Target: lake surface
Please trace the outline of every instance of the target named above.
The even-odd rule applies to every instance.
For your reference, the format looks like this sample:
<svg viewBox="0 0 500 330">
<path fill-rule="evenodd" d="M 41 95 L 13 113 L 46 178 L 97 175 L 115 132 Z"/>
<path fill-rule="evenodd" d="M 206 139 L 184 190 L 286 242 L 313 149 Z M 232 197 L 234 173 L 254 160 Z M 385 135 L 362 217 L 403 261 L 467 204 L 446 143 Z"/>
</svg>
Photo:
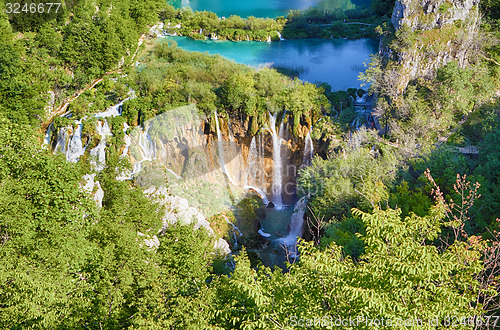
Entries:
<svg viewBox="0 0 500 330">
<path fill-rule="evenodd" d="M 330 40 L 322 39 L 305 39 L 270 42 L 242 41 L 238 42 L 206 40 L 196 40 L 186 37 L 168 37 L 164 40 L 174 40 L 180 48 L 190 51 L 208 52 L 210 54 L 219 54 L 236 62 L 256 67 L 270 65 L 274 67 L 297 71 L 300 79 L 310 82 L 326 82 L 330 84 L 333 90 L 344 90 L 351 87 L 358 88 L 362 87 L 358 77 L 359 73 L 365 70 L 364 63 L 368 63 L 371 54 L 375 54 L 378 50 L 378 41 L 370 39 L 349 40 L 339 39 Z"/>
<path fill-rule="evenodd" d="M 168 2 L 178 8 L 183 7 L 189 7 L 196 11 L 210 11 L 214 12 L 219 16 L 223 16 L 228 17 L 232 15 L 237 15 L 243 17 L 253 16 L 258 17 L 265 17 L 274 18 L 278 16 L 285 16 L 291 9 L 306 9 L 313 6 L 323 9 L 341 9 L 346 10 L 355 8 L 355 3 L 369 2 L 366 0 L 358 0 L 354 1 L 348 0 L 255 0 L 251 1 L 233 0 L 175 0 Z"/>
</svg>

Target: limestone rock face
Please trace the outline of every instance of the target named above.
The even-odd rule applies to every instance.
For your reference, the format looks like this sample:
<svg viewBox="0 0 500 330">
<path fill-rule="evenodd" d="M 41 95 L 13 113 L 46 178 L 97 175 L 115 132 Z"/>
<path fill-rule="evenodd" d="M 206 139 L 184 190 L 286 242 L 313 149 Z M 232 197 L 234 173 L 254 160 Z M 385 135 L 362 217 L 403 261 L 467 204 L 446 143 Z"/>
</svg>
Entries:
<svg viewBox="0 0 500 330">
<path fill-rule="evenodd" d="M 427 30 L 453 23 L 458 20 L 465 20 L 474 15 L 477 20 L 477 11 L 473 8 L 479 4 L 478 0 L 415 0 L 396 0 L 391 20 L 394 27 L 397 31 L 405 23 L 412 31 L 419 30 Z"/>
<path fill-rule="evenodd" d="M 391 50 L 381 48 L 381 54 L 396 60 L 400 64 L 395 88 L 397 94 L 403 93 L 410 80 L 421 78 L 431 79 L 435 76 L 437 69 L 452 61 L 456 61 L 461 68 L 468 65 L 470 57 L 476 44 L 479 22 L 478 0 L 396 0 L 392 16 L 392 23 L 400 39 L 406 39 L 407 46 L 395 52 Z"/>
<path fill-rule="evenodd" d="M 178 222 L 183 225 L 194 223 L 194 229 L 196 230 L 202 227 L 206 229 L 210 236 L 214 236 L 215 234 L 209 223 L 203 215 L 198 209 L 189 206 L 188 200 L 177 196 L 171 196 L 165 187 L 161 187 L 157 189 L 152 187 L 144 191 L 145 194 L 161 203 L 165 208 L 165 213 L 163 219 L 163 227 L 164 229 L 170 225 Z M 214 248 L 216 252 L 226 256 L 231 253 L 228 243 L 224 239 L 220 238 L 214 242 Z M 150 246 L 151 245 L 155 245 L 149 241 L 146 240 L 146 245 Z"/>
</svg>

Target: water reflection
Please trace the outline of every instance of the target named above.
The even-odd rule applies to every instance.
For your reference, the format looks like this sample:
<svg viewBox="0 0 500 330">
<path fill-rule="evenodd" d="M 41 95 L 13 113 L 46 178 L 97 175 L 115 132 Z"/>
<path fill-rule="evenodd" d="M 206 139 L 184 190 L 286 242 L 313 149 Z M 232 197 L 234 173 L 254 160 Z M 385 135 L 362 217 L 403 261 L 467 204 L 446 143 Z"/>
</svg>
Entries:
<svg viewBox="0 0 500 330">
<path fill-rule="evenodd" d="M 256 0 L 252 1 L 232 0 L 176 0 L 169 2 L 178 8 L 188 6 L 195 10 L 201 11 L 206 10 L 214 12 L 220 16 L 224 16 L 237 15 L 243 17 L 253 16 L 258 17 L 269 17 L 273 18 L 279 16 L 285 16 L 291 9 L 306 9 L 313 6 L 323 9 L 341 9 L 346 10 L 355 8 L 355 3 L 361 3 L 366 0 L 357 0 L 353 1 L 349 0 Z"/>
<path fill-rule="evenodd" d="M 377 41 L 369 39 L 352 40 L 336 39 L 332 40 L 318 39 L 302 39 L 268 43 L 264 42 L 249 42 L 243 41 L 239 42 L 206 40 L 202 41 L 192 39 L 185 37 L 169 37 L 165 40 L 175 40 L 181 48 L 191 51 L 207 52 L 211 54 L 219 54 L 237 62 L 257 67 L 270 64 L 278 68 L 296 72 L 299 78 L 311 82 L 328 82 L 335 90 L 346 89 L 351 87 L 360 88 L 362 83 L 358 79 L 358 74 L 364 70 L 363 63 L 368 62 L 370 55 L 376 53 L 378 48 Z"/>
</svg>

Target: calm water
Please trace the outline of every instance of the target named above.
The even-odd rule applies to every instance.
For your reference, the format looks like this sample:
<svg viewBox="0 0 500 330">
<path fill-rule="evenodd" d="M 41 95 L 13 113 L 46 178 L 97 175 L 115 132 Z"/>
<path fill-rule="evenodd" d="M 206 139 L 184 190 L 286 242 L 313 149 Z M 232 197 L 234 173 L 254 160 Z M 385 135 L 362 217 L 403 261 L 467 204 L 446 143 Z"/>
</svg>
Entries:
<svg viewBox="0 0 500 330">
<path fill-rule="evenodd" d="M 188 6 L 195 10 L 201 11 L 205 10 L 214 12 L 219 16 L 229 17 L 231 15 L 237 15 L 243 17 L 253 16 L 258 17 L 269 17 L 273 18 L 279 16 L 285 16 L 292 9 L 306 9 L 313 6 L 323 9 L 335 9 L 337 8 L 346 10 L 355 8 L 354 3 L 366 2 L 369 0 L 358 0 L 354 1 L 348 0 L 254 0 L 250 1 L 244 0 L 175 0 L 169 2 L 178 8 Z"/>
<path fill-rule="evenodd" d="M 166 40 L 175 40 L 180 48 L 191 51 L 207 52 L 211 54 L 219 54 L 234 61 L 256 67 L 267 65 L 299 71 L 298 78 L 310 82 L 328 82 L 334 90 L 344 90 L 351 87 L 360 88 L 362 83 L 358 79 L 358 74 L 366 69 L 362 63 L 368 63 L 371 54 L 377 53 L 378 47 L 378 42 L 370 39 L 351 40 L 337 39 L 333 40 L 317 39 L 308 39 L 277 41 L 271 43 L 246 41 L 234 42 L 230 41 L 196 40 L 186 37 L 167 37 Z"/>
</svg>

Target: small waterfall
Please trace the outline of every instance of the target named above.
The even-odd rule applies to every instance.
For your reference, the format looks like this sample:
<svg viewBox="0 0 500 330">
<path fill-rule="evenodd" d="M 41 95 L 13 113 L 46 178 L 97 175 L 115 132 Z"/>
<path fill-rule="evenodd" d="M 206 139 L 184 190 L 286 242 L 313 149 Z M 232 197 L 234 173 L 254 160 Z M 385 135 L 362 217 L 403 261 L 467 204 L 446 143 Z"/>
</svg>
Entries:
<svg viewBox="0 0 500 330">
<path fill-rule="evenodd" d="M 272 41 L 271 36 L 268 36 L 266 41 L 269 42 L 271 42 Z"/>
<path fill-rule="evenodd" d="M 235 243 L 234 245 L 237 246 L 238 240 L 238 239 L 242 234 L 238 227 L 231 223 L 227 217 L 228 216 L 223 215 L 223 216 L 228 224 L 233 228 L 233 235 Z M 235 234 L 238 233 L 238 236 Z"/>
<path fill-rule="evenodd" d="M 260 177 L 260 182 L 262 189 L 266 189 L 267 181 L 266 183 L 266 178 L 267 174 L 265 171 L 265 163 L 264 150 L 264 146 L 263 131 L 259 136 L 259 161 L 261 170 Z"/>
<path fill-rule="evenodd" d="M 261 177 L 259 176 L 263 175 L 262 171 L 262 167 L 259 149 L 258 151 L 255 135 L 252 139 L 249 150 L 247 161 L 247 183 L 250 184 L 259 185 Z"/>
<path fill-rule="evenodd" d="M 311 129 L 307 134 L 305 138 L 305 143 L 303 161 L 303 165 L 305 166 L 309 166 L 311 165 L 314 152 L 314 148 L 312 140 L 310 136 L 310 134 L 312 130 L 312 127 Z"/>
<path fill-rule="evenodd" d="M 356 93 L 356 98 L 355 103 L 360 104 L 366 104 L 367 98 L 367 93 L 364 93 L 360 98 Z"/>
<path fill-rule="evenodd" d="M 282 208 L 282 170 L 281 147 L 281 140 L 280 136 L 276 133 L 276 115 L 269 114 L 270 122 L 270 129 L 273 141 L 273 160 L 274 164 L 273 173 L 273 181 L 272 188 L 273 198 L 273 202 L 276 208 L 278 209 Z"/>
<path fill-rule="evenodd" d="M 149 161 L 153 160 L 154 156 L 155 156 L 153 142 L 149 134 L 149 129 L 150 131 L 151 126 L 148 126 L 148 128 L 140 134 L 139 139 L 139 145 L 142 155 L 143 156 L 142 161 L 149 160 Z"/>
<path fill-rule="evenodd" d="M 203 34 L 203 30 L 204 29 L 200 28 L 199 33 L 199 35 L 202 35 Z"/>
<path fill-rule="evenodd" d="M 124 101 L 125 102 L 136 97 L 135 92 L 131 89 L 128 93 L 129 97 L 128 97 L 122 101 L 110 107 L 105 111 L 94 114 L 94 117 L 98 118 L 102 118 L 111 117 L 121 116 L 121 112 Z"/>
<path fill-rule="evenodd" d="M 125 146 L 123 151 L 121 157 L 126 157 L 128 156 L 128 152 L 132 141 L 131 137 L 127 134 L 126 134 L 129 127 L 129 126 L 125 121 L 123 124 L 124 126 L 123 131 L 125 134 L 124 141 L 125 139 Z"/>
<path fill-rule="evenodd" d="M 103 125 L 100 120 L 98 121 L 96 129 L 101 138 L 101 139 L 98 145 L 90 151 L 90 155 L 96 159 L 91 161 L 92 166 L 98 171 L 102 171 L 104 169 L 106 157 L 105 149 L 106 147 L 106 141 L 107 137 L 112 135 L 110 128 L 106 120 L 105 120 Z"/>
<path fill-rule="evenodd" d="M 133 175 L 139 173 L 142 169 L 142 163 L 145 161 L 152 161 L 155 156 L 155 151 L 153 142 L 149 134 L 151 126 L 150 124 L 147 128 L 139 133 L 138 145 L 141 156 L 141 159 L 137 161 L 134 165 L 133 171 Z"/>
<path fill-rule="evenodd" d="M 215 110 L 215 120 L 217 135 L 219 163 L 222 173 L 225 174 L 228 179 L 233 185 L 237 185 L 232 179 L 229 173 L 226 168 L 226 164 L 224 156 L 224 151 L 222 134 L 220 130 L 218 116 L 217 117 L 217 112 Z"/>
<path fill-rule="evenodd" d="M 58 151 L 63 153 L 66 154 L 66 143 L 67 145 L 68 132 L 66 127 L 63 127 L 62 129 L 61 127 L 58 133 L 58 137 L 57 142 L 55 147 L 54 152 L 57 152 Z"/>
<path fill-rule="evenodd" d="M 283 244 L 285 249 L 287 250 L 287 254 L 292 257 L 295 258 L 298 254 L 296 246 L 297 238 L 301 237 L 303 233 L 303 228 L 304 216 L 307 204 L 307 198 L 304 196 L 299 200 L 294 209 L 289 226 L 289 233 L 286 237 L 278 239 L 279 242 Z"/>
<path fill-rule="evenodd" d="M 286 40 L 287 39 L 283 38 L 282 34 L 278 31 L 277 30 L 278 37 L 279 35 L 279 40 L 282 41 Z"/>
<path fill-rule="evenodd" d="M 266 206 L 269 205 L 269 200 L 266 195 L 265 192 L 258 188 L 251 186 L 244 186 L 243 188 L 247 190 L 254 190 L 260 196 L 263 201 L 263 202 Z"/>
<path fill-rule="evenodd" d="M 66 152 L 66 158 L 68 162 L 73 162 L 73 163 L 77 162 L 79 157 L 80 157 L 84 154 L 85 150 L 83 146 L 81 136 L 83 125 L 81 120 L 76 122 L 78 126 L 73 135 L 68 145 L 68 148 Z"/>
<path fill-rule="evenodd" d="M 44 140 L 42 145 L 45 149 L 46 146 L 50 146 L 51 142 L 51 133 L 53 129 L 53 124 L 51 123 L 48 128 L 46 133 L 44 137 Z"/>
</svg>

